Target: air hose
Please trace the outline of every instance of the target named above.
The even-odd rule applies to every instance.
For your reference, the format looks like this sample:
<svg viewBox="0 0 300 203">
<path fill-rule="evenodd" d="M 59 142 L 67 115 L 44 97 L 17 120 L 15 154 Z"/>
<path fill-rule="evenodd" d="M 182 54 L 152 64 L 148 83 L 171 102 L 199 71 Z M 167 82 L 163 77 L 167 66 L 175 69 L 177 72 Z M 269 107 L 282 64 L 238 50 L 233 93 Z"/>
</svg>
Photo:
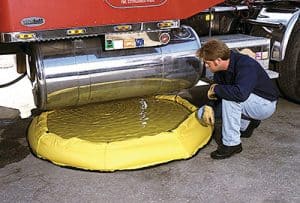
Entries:
<svg viewBox="0 0 300 203">
<path fill-rule="evenodd" d="M 24 73 L 15 79 L 7 83 L 1 84 L 0 83 L 0 88 L 4 88 L 14 84 L 21 80 L 22 79 L 26 76 L 26 73 Z"/>
</svg>

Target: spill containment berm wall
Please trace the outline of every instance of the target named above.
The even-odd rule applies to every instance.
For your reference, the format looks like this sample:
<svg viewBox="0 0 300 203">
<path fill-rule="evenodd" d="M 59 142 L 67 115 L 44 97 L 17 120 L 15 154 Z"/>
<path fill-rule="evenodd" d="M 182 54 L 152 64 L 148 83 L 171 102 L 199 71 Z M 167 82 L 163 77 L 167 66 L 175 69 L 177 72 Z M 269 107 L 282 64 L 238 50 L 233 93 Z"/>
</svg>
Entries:
<svg viewBox="0 0 300 203">
<path fill-rule="evenodd" d="M 211 126 L 204 126 L 199 123 L 196 112 L 197 108 L 185 100 L 177 96 L 158 96 L 154 97 L 136 98 L 83 106 L 74 108 L 70 108 L 45 112 L 38 117 L 34 118 L 29 128 L 28 139 L 33 152 L 39 157 L 49 160 L 54 163 L 63 166 L 69 166 L 83 169 L 105 171 L 110 171 L 131 169 L 135 169 L 180 159 L 186 159 L 192 156 L 201 148 L 208 143 L 213 130 Z"/>
</svg>

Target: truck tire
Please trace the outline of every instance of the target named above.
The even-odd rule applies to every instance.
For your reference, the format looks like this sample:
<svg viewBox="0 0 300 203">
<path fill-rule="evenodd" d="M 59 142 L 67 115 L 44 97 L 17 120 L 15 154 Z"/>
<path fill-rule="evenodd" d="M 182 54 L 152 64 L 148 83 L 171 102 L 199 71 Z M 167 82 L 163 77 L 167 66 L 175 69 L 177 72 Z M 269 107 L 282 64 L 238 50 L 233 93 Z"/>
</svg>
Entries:
<svg viewBox="0 0 300 203">
<path fill-rule="evenodd" d="M 299 19 L 294 28 L 289 40 L 287 48 L 285 57 L 283 61 L 277 64 L 278 65 L 279 77 L 277 80 L 278 85 L 280 90 L 281 90 L 281 93 L 289 99 L 295 102 L 300 103 L 300 36 L 300 22 Z"/>
</svg>

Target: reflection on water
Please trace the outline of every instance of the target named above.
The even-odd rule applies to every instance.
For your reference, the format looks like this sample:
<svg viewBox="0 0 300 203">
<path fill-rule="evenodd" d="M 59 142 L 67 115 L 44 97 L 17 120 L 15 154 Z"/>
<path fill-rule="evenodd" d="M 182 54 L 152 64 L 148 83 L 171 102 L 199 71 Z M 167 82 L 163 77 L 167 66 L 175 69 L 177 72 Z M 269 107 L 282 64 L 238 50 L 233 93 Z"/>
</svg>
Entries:
<svg viewBox="0 0 300 203">
<path fill-rule="evenodd" d="M 104 82 L 99 84 L 95 84 L 91 86 L 81 86 L 80 88 L 76 87 L 61 90 L 53 92 L 47 95 L 48 96 L 46 105 L 48 110 L 53 109 L 65 107 L 78 106 L 84 104 L 110 101 L 119 99 L 123 99 L 133 97 L 140 97 L 160 94 L 172 92 L 186 88 L 192 85 L 189 81 L 178 79 L 147 78 L 141 79 L 134 79 L 119 81 L 108 82 Z"/>
<path fill-rule="evenodd" d="M 146 101 L 143 97 L 141 100 L 140 98 L 140 102 L 139 100 L 141 110 L 140 115 L 140 120 L 143 127 L 146 127 L 147 123 L 147 121 L 149 118 L 147 116 L 147 108 L 148 106 Z"/>
<path fill-rule="evenodd" d="M 167 100 L 159 100 L 153 97 L 147 97 L 145 98 L 134 98 L 123 100 L 119 100 L 103 103 L 87 105 L 75 108 L 56 110 L 49 113 L 48 118 L 48 127 L 50 132 L 55 133 L 63 138 L 69 138 L 76 137 L 95 142 L 104 142 L 117 141 L 145 136 L 152 136 L 162 132 L 171 130 L 177 127 L 192 112 L 180 104 Z"/>
</svg>

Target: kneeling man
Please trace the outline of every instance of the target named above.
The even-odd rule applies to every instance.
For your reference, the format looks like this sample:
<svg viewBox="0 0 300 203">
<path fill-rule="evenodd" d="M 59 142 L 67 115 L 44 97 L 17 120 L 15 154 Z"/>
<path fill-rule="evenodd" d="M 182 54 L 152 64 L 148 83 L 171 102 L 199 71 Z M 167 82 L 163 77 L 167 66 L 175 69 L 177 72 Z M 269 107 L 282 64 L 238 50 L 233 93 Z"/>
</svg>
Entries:
<svg viewBox="0 0 300 203">
<path fill-rule="evenodd" d="M 254 129 L 257 128 L 261 121 L 269 117 L 275 112 L 277 101 L 279 95 L 278 90 L 259 63 L 254 59 L 246 55 L 234 52 L 229 49 L 225 43 L 216 39 L 212 39 L 205 43 L 196 53 L 199 58 L 202 59 L 208 69 L 214 73 L 214 82 L 210 87 L 207 94 L 210 101 L 208 104 L 200 108 L 198 112 L 198 116 L 205 124 L 214 125 L 214 112 L 221 108 L 222 128 L 222 141 L 217 150 L 211 153 L 212 159 L 224 159 L 242 151 L 241 141 L 240 137 L 250 137 Z"/>
</svg>

